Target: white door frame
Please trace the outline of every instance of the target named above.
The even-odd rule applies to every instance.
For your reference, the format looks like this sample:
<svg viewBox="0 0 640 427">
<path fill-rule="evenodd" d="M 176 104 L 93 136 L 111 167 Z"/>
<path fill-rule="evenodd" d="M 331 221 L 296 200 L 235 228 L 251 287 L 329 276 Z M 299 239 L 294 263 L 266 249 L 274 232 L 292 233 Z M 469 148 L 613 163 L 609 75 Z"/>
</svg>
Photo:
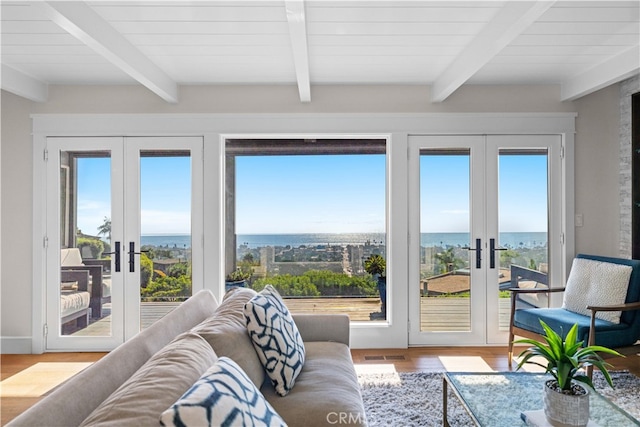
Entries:
<svg viewBox="0 0 640 427">
<path fill-rule="evenodd" d="M 134 242 L 136 250 L 140 250 L 140 151 L 145 149 L 160 150 L 189 150 L 191 154 L 191 195 L 192 275 L 192 293 L 203 288 L 203 137 L 87 137 L 62 138 L 50 137 L 48 141 L 47 183 L 52 186 L 47 192 L 46 230 L 54 230 L 47 234 L 46 281 L 49 285 L 46 291 L 46 333 L 44 345 L 47 351 L 83 350 L 88 351 L 108 351 L 140 332 L 140 258 L 136 255 L 135 272 L 129 272 L 128 254 L 130 242 Z M 60 241 L 59 230 L 60 219 L 59 196 L 60 151 L 89 152 L 100 150 L 109 150 L 111 154 L 111 242 L 121 242 L 121 272 L 116 274 L 113 264 L 111 271 L 111 335 L 98 337 L 59 335 L 59 311 L 53 307 L 59 308 Z"/>
<path fill-rule="evenodd" d="M 203 137 L 124 137 L 125 178 L 124 199 L 125 218 L 123 244 L 123 261 L 125 316 L 125 340 L 129 339 L 140 331 L 140 256 L 135 256 L 134 272 L 129 271 L 129 244 L 133 241 L 136 251 L 140 250 L 141 221 L 140 166 L 140 152 L 145 149 L 162 150 L 189 150 L 191 154 L 191 226 L 192 248 L 192 294 L 203 289 L 203 183 Z"/>
<path fill-rule="evenodd" d="M 409 295 L 419 295 L 420 277 L 420 181 L 420 149 L 464 149 L 470 152 L 470 199 L 471 216 L 470 245 L 474 246 L 475 239 L 480 238 L 482 243 L 481 269 L 470 263 L 471 287 L 471 330 L 462 332 L 452 331 L 441 331 L 425 332 L 420 330 L 420 298 L 409 298 L 409 345 L 485 345 L 506 344 L 508 337 L 508 331 L 499 331 L 498 282 L 498 269 L 489 267 L 489 239 L 494 238 L 498 242 L 498 157 L 500 148 L 546 148 L 548 153 L 548 170 L 549 226 L 548 233 L 550 276 L 550 283 L 563 283 L 564 272 L 563 253 L 563 188 L 562 181 L 563 171 L 561 135 L 417 135 L 409 137 L 409 204 L 410 234 L 414 236 L 409 253 Z"/>
<path fill-rule="evenodd" d="M 487 135 L 486 150 L 487 188 L 493 191 L 487 191 L 487 238 L 495 238 L 499 243 L 499 229 L 498 225 L 499 211 L 498 187 L 499 183 L 498 169 L 499 151 L 503 149 L 540 149 L 547 149 L 548 180 L 548 245 L 549 283 L 563 283 L 563 229 L 562 219 L 563 203 L 563 192 L 562 177 L 563 173 L 562 150 L 562 139 L 560 135 Z M 508 339 L 508 331 L 499 331 L 498 322 L 498 297 L 499 287 L 498 270 L 497 265 L 495 269 L 487 269 L 487 344 L 505 344 Z"/>
<path fill-rule="evenodd" d="M 470 254 L 470 276 L 471 290 L 470 323 L 471 327 L 470 331 L 422 332 L 420 324 L 421 298 L 409 298 L 409 345 L 459 345 L 463 343 L 470 345 L 481 345 L 485 343 L 485 328 L 479 326 L 486 324 L 483 319 L 486 288 L 478 285 L 484 282 L 484 268 L 486 261 L 486 249 L 474 247 L 476 239 L 480 239 L 484 247 L 485 226 L 484 217 L 485 207 L 484 154 L 484 135 L 412 135 L 409 139 L 409 190 L 411 195 L 409 202 L 410 234 L 414 236 L 409 249 L 409 295 L 420 295 L 420 250 L 421 242 L 420 219 L 420 149 L 433 149 L 464 150 L 469 152 L 469 179 L 470 193 L 469 208 L 470 244 L 477 252 Z M 478 253 L 476 249 L 481 249 L 481 268 L 477 268 L 474 261 Z"/>
<path fill-rule="evenodd" d="M 124 341 L 124 321 L 114 321 L 114 319 L 124 319 L 123 290 L 123 277 L 119 274 L 112 274 L 112 287 L 111 332 L 109 336 L 92 337 L 65 335 L 60 335 L 60 272 L 61 268 L 60 217 L 60 151 L 84 152 L 110 151 L 112 240 L 117 241 L 122 232 L 123 200 L 121 196 L 124 188 L 123 173 L 123 141 L 121 137 L 59 138 L 52 137 L 47 140 L 48 159 L 46 167 L 47 183 L 48 187 L 46 210 L 46 229 L 51 231 L 46 234 L 46 287 L 45 292 L 47 301 L 46 314 L 45 346 L 47 351 L 56 351 L 80 349 L 91 351 L 103 351 L 113 349 Z"/>
</svg>

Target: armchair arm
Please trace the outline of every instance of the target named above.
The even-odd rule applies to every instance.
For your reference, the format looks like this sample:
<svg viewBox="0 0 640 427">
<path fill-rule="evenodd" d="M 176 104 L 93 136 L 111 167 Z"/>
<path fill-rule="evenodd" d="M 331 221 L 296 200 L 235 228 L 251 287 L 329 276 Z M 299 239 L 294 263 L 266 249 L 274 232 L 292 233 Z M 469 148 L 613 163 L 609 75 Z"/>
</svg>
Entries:
<svg viewBox="0 0 640 427">
<path fill-rule="evenodd" d="M 598 311 L 621 311 L 640 310 L 640 302 L 635 302 L 633 303 L 627 303 L 615 305 L 603 306 L 587 306 L 587 310 L 592 310 L 592 314 Z"/>
<path fill-rule="evenodd" d="M 87 291 L 91 292 L 91 289 L 89 287 L 89 270 L 75 270 L 73 271 L 61 271 L 61 282 L 77 282 L 78 284 L 77 291 Z"/>
<path fill-rule="evenodd" d="M 595 327 L 596 313 L 599 311 L 621 311 L 640 310 L 640 302 L 635 302 L 633 303 L 626 303 L 617 305 L 603 306 L 587 306 L 587 309 L 591 310 L 590 328 L 588 340 L 588 345 L 590 346 L 595 345 Z"/>
</svg>

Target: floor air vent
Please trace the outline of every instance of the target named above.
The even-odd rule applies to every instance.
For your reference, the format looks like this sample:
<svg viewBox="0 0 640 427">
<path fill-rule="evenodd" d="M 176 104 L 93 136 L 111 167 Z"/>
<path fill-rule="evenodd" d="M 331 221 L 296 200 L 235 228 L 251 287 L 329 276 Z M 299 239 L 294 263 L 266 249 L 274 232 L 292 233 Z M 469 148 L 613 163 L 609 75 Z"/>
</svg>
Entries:
<svg viewBox="0 0 640 427">
<path fill-rule="evenodd" d="M 364 356 L 365 361 L 369 361 L 390 360 L 394 360 L 396 361 L 401 360 L 405 360 L 405 356 L 403 355 L 391 355 L 387 356 L 379 355 L 371 355 L 367 356 Z"/>
<path fill-rule="evenodd" d="M 385 359 L 388 360 L 405 360 L 405 356 L 403 355 L 391 355 L 389 356 L 385 356 Z"/>
<path fill-rule="evenodd" d="M 384 360 L 384 356 L 365 356 L 364 359 L 367 360 Z"/>
</svg>

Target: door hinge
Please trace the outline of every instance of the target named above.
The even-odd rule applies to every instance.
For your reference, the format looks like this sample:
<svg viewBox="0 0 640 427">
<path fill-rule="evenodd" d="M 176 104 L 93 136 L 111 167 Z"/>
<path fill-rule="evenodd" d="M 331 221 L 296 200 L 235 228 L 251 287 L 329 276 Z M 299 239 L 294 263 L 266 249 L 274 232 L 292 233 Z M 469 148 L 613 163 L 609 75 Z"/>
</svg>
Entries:
<svg viewBox="0 0 640 427">
<path fill-rule="evenodd" d="M 564 245 L 565 243 L 565 235 L 566 234 L 562 233 L 560 235 L 560 241 L 561 245 Z"/>
<path fill-rule="evenodd" d="M 560 148 L 560 158 L 563 159 L 565 158 L 565 148 L 566 147 L 562 146 Z"/>
<path fill-rule="evenodd" d="M 43 334 L 44 338 L 47 338 L 48 334 L 48 324 L 45 323 L 43 326 Z"/>
<path fill-rule="evenodd" d="M 43 159 L 45 162 L 48 161 L 49 157 L 48 153 L 48 149 L 45 148 L 44 151 L 43 155 Z"/>
<path fill-rule="evenodd" d="M 48 248 L 48 237 L 46 236 L 44 236 L 43 241 L 43 246 L 45 249 Z"/>
</svg>

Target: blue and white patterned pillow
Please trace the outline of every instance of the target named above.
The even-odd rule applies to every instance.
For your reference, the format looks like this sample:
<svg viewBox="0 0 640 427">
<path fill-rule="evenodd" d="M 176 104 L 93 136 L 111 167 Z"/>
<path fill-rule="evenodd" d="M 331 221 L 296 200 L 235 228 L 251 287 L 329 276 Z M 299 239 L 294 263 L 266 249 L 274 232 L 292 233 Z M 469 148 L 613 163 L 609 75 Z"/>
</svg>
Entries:
<svg viewBox="0 0 640 427">
<path fill-rule="evenodd" d="M 296 325 L 290 313 L 278 292 L 271 285 L 267 285 L 264 289 L 245 304 L 244 309 L 248 332 L 260 360 L 277 393 L 284 397 L 293 388 L 296 379 L 303 367 L 305 360 L 305 347 Z"/>
<path fill-rule="evenodd" d="M 243 371 L 233 360 L 222 356 L 212 367 L 208 369 L 192 387 L 175 403 L 161 415 L 160 423 L 164 426 L 207 426 L 211 427 L 224 426 L 286 426 L 286 424 Z"/>
</svg>

